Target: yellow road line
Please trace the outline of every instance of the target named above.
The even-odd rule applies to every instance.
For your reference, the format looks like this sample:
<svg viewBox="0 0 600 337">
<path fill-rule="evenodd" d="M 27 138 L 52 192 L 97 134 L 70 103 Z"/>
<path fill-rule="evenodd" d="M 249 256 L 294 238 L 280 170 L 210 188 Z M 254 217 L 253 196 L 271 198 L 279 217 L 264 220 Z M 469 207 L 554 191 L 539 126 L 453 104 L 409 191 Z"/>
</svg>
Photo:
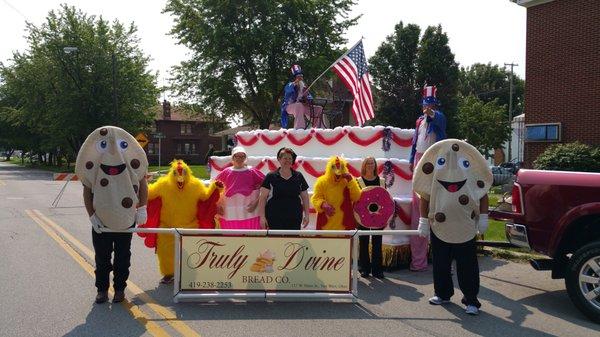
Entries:
<svg viewBox="0 0 600 337">
<path fill-rule="evenodd" d="M 94 268 L 80 255 L 59 236 L 49 228 L 43 220 L 36 214 L 32 211 L 26 210 L 27 215 L 32 219 L 53 239 L 90 275 L 94 277 Z M 157 324 L 151 321 L 140 309 L 137 305 L 135 305 L 128 301 L 124 301 L 123 303 L 125 307 L 134 318 L 153 336 L 166 337 L 170 336 L 166 331 Z M 113 290 L 109 288 L 109 292 L 113 295 Z"/>
<path fill-rule="evenodd" d="M 156 313 L 166 319 L 167 323 L 173 327 L 177 331 L 184 336 L 196 337 L 200 337 L 200 335 L 186 324 L 178 319 L 176 314 L 171 310 L 159 304 L 148 294 L 130 280 L 127 280 L 127 290 L 131 292 L 143 301 Z M 33 213 L 44 221 L 48 225 L 52 227 L 76 247 L 92 260 L 94 259 L 94 253 L 78 240 L 60 226 L 40 212 L 39 210 L 32 210 Z"/>
</svg>

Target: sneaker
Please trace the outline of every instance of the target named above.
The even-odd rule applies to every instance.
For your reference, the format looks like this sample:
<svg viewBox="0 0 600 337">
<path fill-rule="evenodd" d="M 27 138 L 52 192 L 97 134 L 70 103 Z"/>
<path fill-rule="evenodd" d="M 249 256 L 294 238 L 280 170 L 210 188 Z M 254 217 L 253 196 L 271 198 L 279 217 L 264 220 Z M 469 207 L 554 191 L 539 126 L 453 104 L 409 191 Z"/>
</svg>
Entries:
<svg viewBox="0 0 600 337">
<path fill-rule="evenodd" d="M 113 303 L 117 303 L 121 302 L 125 300 L 125 295 L 124 291 L 115 291 L 113 299 Z"/>
<path fill-rule="evenodd" d="M 451 302 L 449 300 L 445 300 L 440 297 L 436 295 L 437 296 L 434 296 L 429 299 L 429 303 L 433 305 L 440 305 Z"/>
<path fill-rule="evenodd" d="M 378 279 L 385 279 L 385 277 L 383 273 L 377 273 L 372 275 L 374 276 L 374 277 Z"/>
<path fill-rule="evenodd" d="M 98 292 L 95 298 L 95 303 L 99 304 L 104 303 L 108 301 L 108 292 L 106 291 L 98 291 Z"/>
<path fill-rule="evenodd" d="M 467 305 L 465 309 L 465 312 L 470 315 L 472 315 L 474 316 L 479 314 L 479 310 L 476 306 L 472 305 Z"/>
</svg>

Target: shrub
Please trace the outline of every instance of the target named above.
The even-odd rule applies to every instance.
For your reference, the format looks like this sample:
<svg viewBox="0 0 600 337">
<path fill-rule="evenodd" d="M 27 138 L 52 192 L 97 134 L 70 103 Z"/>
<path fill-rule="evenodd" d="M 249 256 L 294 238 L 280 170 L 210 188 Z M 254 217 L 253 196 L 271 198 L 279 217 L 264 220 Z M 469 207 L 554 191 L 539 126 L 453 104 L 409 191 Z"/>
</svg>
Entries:
<svg viewBox="0 0 600 337">
<path fill-rule="evenodd" d="M 573 171 L 596 172 L 600 172 L 600 148 L 594 148 L 588 145 L 575 142 L 574 143 L 558 144 L 548 147 L 534 162 L 534 168 L 544 170 Z"/>
</svg>

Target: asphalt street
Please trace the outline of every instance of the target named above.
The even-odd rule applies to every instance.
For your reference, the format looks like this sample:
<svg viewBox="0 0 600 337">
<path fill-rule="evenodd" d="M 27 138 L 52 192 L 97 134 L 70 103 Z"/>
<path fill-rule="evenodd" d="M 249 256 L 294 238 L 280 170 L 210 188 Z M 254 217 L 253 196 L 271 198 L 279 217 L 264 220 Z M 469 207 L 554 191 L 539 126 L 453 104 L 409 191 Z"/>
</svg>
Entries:
<svg viewBox="0 0 600 337">
<path fill-rule="evenodd" d="M 132 263 L 126 303 L 94 305 L 93 250 L 91 240 L 91 227 L 83 206 L 81 183 L 75 182 L 68 183 L 57 208 L 50 206 L 66 182 L 52 181 L 51 173 L 25 169 L 0 161 L 0 336 L 313 336 L 587 336 L 600 336 L 600 326 L 589 321 L 576 309 L 569 299 L 562 280 L 552 280 L 548 272 L 537 272 L 527 264 L 480 256 L 482 313 L 475 317 L 466 315 L 460 301 L 461 296 L 458 287 L 450 305 L 432 307 L 427 301 L 433 291 L 431 271 L 417 273 L 406 270 L 387 272 L 385 280 L 359 279 L 358 303 L 338 302 L 262 302 L 174 303 L 172 285 L 158 285 L 160 277 L 154 252 L 144 246 L 141 239 L 135 235 L 132 244 Z"/>
</svg>

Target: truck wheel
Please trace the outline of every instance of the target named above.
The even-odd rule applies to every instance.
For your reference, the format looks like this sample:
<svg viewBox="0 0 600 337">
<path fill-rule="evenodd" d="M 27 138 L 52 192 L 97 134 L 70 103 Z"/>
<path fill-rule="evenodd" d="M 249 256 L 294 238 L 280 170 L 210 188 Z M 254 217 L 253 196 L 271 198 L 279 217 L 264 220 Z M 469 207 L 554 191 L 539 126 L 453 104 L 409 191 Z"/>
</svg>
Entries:
<svg viewBox="0 0 600 337">
<path fill-rule="evenodd" d="M 593 242 L 582 247 L 573 254 L 568 264 L 567 268 L 565 281 L 568 294 L 570 298 L 578 309 L 595 322 L 600 323 L 600 242 Z"/>
</svg>

